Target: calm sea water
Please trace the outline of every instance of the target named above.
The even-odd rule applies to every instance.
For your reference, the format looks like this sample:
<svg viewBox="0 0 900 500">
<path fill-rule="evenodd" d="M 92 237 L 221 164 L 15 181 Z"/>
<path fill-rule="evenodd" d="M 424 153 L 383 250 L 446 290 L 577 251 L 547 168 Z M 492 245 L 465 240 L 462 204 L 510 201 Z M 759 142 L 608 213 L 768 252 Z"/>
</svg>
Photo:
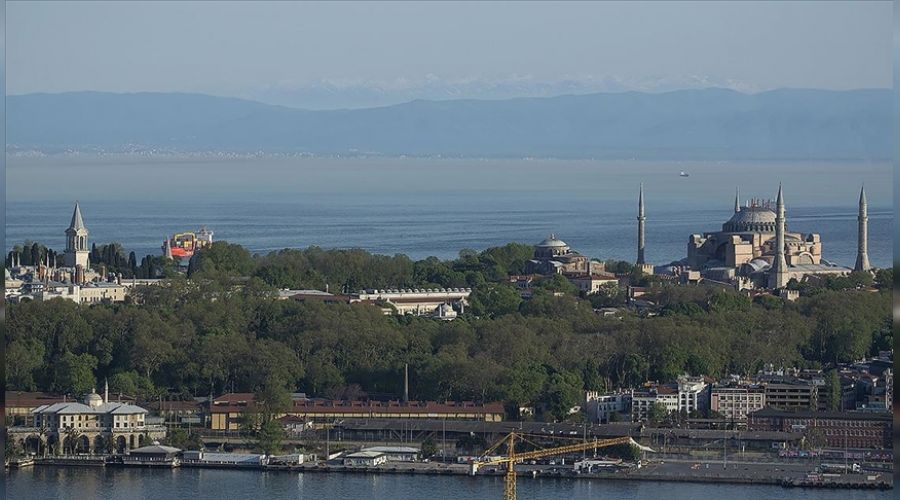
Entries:
<svg viewBox="0 0 900 500">
<path fill-rule="evenodd" d="M 433 498 L 437 491 L 443 500 L 470 499 L 497 499 L 503 496 L 502 478 L 474 478 L 455 476 L 362 475 L 307 473 L 262 473 L 255 471 L 235 471 L 188 469 L 163 470 L 145 469 L 36 467 L 6 473 L 6 493 L 9 500 L 42 499 L 48 500 L 78 498 L 130 500 L 190 498 L 195 500 L 234 498 L 292 499 L 303 498 L 346 500 L 367 498 L 399 500 Z M 788 490 L 775 486 L 733 485 L 615 481 L 589 481 L 569 479 L 519 479 L 517 489 L 520 497 L 534 500 L 587 499 L 653 500 L 657 499 L 680 500 L 727 498 L 731 500 L 779 500 L 787 497 L 798 500 L 854 500 L 889 498 L 890 492 L 847 490 Z"/>
<path fill-rule="evenodd" d="M 7 174 L 6 247 L 32 239 L 62 250 L 74 200 L 79 199 L 92 242 L 117 241 L 140 255 L 159 252 L 164 236 L 206 225 L 221 239 L 239 243 L 258 253 L 289 247 L 356 247 L 379 253 L 454 258 L 462 248 L 482 249 L 512 241 L 534 243 L 554 232 L 577 250 L 596 258 L 635 259 L 637 186 L 644 184 L 647 212 L 647 259 L 660 265 L 684 257 L 689 234 L 717 230 L 732 214 L 736 186 L 745 198 L 774 198 L 780 181 L 784 184 L 789 230 L 821 233 L 826 259 L 852 267 L 856 253 L 856 210 L 859 187 L 865 182 L 869 201 L 869 251 L 873 265 L 888 266 L 892 259 L 892 170 L 888 163 L 730 163 L 468 160 L 376 159 L 270 159 L 182 160 L 83 158 L 9 159 Z M 678 176 L 683 169 L 690 177 Z"/>
</svg>

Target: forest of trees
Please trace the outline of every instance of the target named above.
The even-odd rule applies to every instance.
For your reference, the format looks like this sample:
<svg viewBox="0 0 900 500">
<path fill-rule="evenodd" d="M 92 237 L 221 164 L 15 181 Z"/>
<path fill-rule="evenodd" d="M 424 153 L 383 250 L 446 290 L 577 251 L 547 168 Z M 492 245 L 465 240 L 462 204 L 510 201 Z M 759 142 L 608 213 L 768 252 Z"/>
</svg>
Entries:
<svg viewBox="0 0 900 500">
<path fill-rule="evenodd" d="M 464 250 L 456 261 L 377 256 L 358 250 L 287 250 L 257 257 L 238 246 L 221 242 L 197 254 L 190 264 L 189 277 L 177 276 L 161 286 L 139 287 L 132 302 L 120 304 L 79 305 L 65 300 L 11 304 L 7 310 L 7 389 L 83 394 L 108 379 L 111 391 L 146 397 L 185 397 L 243 390 L 273 394 L 300 390 L 315 396 L 344 397 L 401 392 L 403 365 L 410 363 L 410 396 L 416 399 L 502 400 L 510 407 L 543 401 L 558 418 L 583 396 L 582 390 L 636 385 L 648 380 L 668 381 L 684 373 L 717 376 L 754 373 L 768 362 L 778 366 L 827 367 L 893 347 L 890 274 L 875 277 L 881 291 L 819 288 L 790 303 L 768 295 L 752 300 L 736 293 L 706 286 L 654 285 L 651 297 L 659 303 L 659 315 L 645 318 L 629 312 L 617 317 L 599 317 L 590 303 L 558 280 L 547 280 L 527 302 L 501 280 L 509 273 L 520 272 L 532 249 L 516 243 L 478 253 Z M 379 307 L 273 300 L 274 288 L 323 288 L 327 283 L 333 292 L 366 287 L 473 286 L 472 305 L 457 321 L 443 322 L 426 318 L 385 316 Z"/>
</svg>

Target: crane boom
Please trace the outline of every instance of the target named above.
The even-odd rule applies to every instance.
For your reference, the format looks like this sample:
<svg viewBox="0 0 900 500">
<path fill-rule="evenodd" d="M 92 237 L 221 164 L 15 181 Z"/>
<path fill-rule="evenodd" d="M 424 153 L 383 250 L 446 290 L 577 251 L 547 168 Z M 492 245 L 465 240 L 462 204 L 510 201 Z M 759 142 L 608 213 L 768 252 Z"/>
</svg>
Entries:
<svg viewBox="0 0 900 500">
<path fill-rule="evenodd" d="M 526 452 L 516 452 L 514 456 L 512 455 L 505 457 L 494 458 L 472 462 L 479 466 L 494 465 L 515 461 L 515 462 L 558 455 L 625 444 L 631 444 L 632 440 L 630 437 L 619 437 L 621 438 L 603 439 L 596 439 L 592 441 Z"/>
<path fill-rule="evenodd" d="M 507 445 L 507 456 L 481 460 L 470 461 L 470 475 L 475 475 L 480 466 L 506 464 L 505 483 L 504 491 L 506 500 L 516 500 L 516 483 L 515 464 L 520 461 L 564 454 L 625 444 L 629 444 L 637 446 L 643 450 L 651 450 L 636 443 L 630 436 L 607 439 L 595 439 L 591 441 L 524 452 L 516 452 L 515 445 L 517 436 L 516 432 L 512 432 L 490 449 L 493 450 L 505 441 Z"/>
</svg>

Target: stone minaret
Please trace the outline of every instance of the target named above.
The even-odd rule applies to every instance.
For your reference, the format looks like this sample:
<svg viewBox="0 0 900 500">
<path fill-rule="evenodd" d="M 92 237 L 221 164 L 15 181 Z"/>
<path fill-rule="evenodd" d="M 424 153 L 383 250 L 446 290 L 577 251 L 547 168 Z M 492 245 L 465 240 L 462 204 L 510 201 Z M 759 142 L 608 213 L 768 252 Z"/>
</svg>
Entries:
<svg viewBox="0 0 900 500">
<path fill-rule="evenodd" d="M 769 281 L 769 288 L 776 289 L 784 288 L 790 279 L 785 256 L 785 207 L 781 185 L 780 184 L 776 202 L 776 227 L 775 256 L 770 270 Z"/>
<path fill-rule="evenodd" d="M 66 237 L 66 249 L 64 259 L 66 267 L 75 267 L 80 265 L 86 270 L 89 266 L 88 231 L 83 220 L 78 202 L 76 202 L 70 225 L 65 231 Z"/>
<path fill-rule="evenodd" d="M 638 219 L 637 252 L 637 264 L 641 265 L 645 263 L 645 212 L 643 192 L 643 186 L 641 182 L 639 191 L 638 212 L 637 221 Z"/>
<path fill-rule="evenodd" d="M 867 202 L 864 187 L 860 191 L 858 222 L 858 253 L 854 271 L 869 271 L 871 268 L 867 252 Z"/>
<path fill-rule="evenodd" d="M 736 193 L 734 205 L 734 212 L 736 213 L 740 211 L 739 189 L 740 188 L 736 188 Z"/>
</svg>

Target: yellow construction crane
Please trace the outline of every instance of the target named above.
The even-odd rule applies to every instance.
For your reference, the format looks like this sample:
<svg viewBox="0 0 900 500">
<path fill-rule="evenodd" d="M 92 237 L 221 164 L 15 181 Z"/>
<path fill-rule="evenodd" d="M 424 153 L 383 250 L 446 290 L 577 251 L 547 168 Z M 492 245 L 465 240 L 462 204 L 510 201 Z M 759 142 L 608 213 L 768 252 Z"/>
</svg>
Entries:
<svg viewBox="0 0 900 500">
<path fill-rule="evenodd" d="M 645 451 L 654 451 L 650 449 L 640 445 L 630 437 L 623 437 L 608 439 L 598 439 L 562 446 L 517 453 L 514 447 L 518 438 L 530 442 L 515 432 L 511 433 L 499 441 L 486 451 L 482 456 L 486 456 L 502 445 L 506 443 L 507 455 L 493 458 L 486 458 L 470 462 L 470 475 L 475 475 L 480 467 L 484 466 L 505 464 L 506 468 L 504 491 L 506 500 L 516 500 L 516 481 L 515 464 L 521 461 L 560 455 L 577 452 L 625 444 L 633 445 Z"/>
</svg>

